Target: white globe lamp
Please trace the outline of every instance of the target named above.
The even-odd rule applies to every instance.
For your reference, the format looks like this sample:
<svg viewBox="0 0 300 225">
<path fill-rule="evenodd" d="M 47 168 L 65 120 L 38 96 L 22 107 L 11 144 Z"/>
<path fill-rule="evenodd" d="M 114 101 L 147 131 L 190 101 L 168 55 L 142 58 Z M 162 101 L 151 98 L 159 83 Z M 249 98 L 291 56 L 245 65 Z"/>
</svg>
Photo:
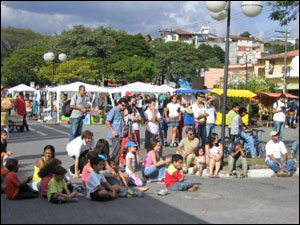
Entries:
<svg viewBox="0 0 300 225">
<path fill-rule="evenodd" d="M 206 1 L 205 4 L 206 2 L 206 6 L 209 10 L 210 11 L 216 13 L 220 12 L 225 9 L 225 8 L 227 5 L 227 1 Z"/>
<path fill-rule="evenodd" d="M 61 62 L 63 62 L 67 60 L 67 57 L 65 53 L 61 53 L 61 55 L 60 53 L 58 57 Z"/>
<path fill-rule="evenodd" d="M 241 7 L 242 11 L 246 16 L 250 17 L 254 17 L 260 14 L 263 8 L 262 1 L 243 1 Z"/>
</svg>

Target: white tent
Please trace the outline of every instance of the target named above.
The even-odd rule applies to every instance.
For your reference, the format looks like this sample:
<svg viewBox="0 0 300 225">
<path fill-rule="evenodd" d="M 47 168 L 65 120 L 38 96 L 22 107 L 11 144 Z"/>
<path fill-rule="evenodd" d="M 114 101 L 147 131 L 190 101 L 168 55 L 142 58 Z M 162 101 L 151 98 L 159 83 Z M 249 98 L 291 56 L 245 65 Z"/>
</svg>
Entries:
<svg viewBox="0 0 300 225">
<path fill-rule="evenodd" d="M 23 84 L 21 84 L 14 87 L 9 89 L 9 93 L 20 92 L 34 92 L 37 90 L 33 88 Z"/>
<path fill-rule="evenodd" d="M 56 103 L 57 109 L 59 109 L 60 99 L 59 95 L 60 97 L 61 92 L 78 92 L 79 90 L 80 85 L 84 85 L 86 89 L 87 92 L 92 92 L 105 93 L 109 93 L 112 100 L 112 97 L 110 93 L 110 90 L 103 87 L 95 86 L 97 85 L 92 85 L 81 82 L 76 82 L 70 84 L 58 86 L 57 87 L 49 88 L 48 89 L 49 92 L 56 92 L 57 94 L 57 99 Z M 57 110 L 57 120 L 59 123 L 60 113 L 59 115 L 59 110 Z"/>
<path fill-rule="evenodd" d="M 166 85 L 160 86 L 153 85 L 140 82 L 136 82 L 130 84 L 115 88 L 109 91 L 112 93 L 121 93 L 123 97 L 124 96 L 126 95 L 126 92 L 130 92 L 149 93 L 157 93 L 155 94 L 161 93 L 165 93 L 169 91 L 172 92 L 176 90 Z"/>
</svg>

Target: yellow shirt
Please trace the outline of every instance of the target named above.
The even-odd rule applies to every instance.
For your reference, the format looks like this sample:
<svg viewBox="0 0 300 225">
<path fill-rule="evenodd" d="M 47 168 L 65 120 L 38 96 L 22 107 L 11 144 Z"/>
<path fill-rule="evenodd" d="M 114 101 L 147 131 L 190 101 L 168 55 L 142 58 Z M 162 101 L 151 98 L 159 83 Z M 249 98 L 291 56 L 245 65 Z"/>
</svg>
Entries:
<svg viewBox="0 0 300 225">
<path fill-rule="evenodd" d="M 41 181 L 41 179 L 38 175 L 40 171 L 40 168 L 36 166 L 34 166 L 34 170 L 33 181 Z M 43 162 L 46 163 L 46 161 L 45 157 L 42 157 Z"/>
</svg>

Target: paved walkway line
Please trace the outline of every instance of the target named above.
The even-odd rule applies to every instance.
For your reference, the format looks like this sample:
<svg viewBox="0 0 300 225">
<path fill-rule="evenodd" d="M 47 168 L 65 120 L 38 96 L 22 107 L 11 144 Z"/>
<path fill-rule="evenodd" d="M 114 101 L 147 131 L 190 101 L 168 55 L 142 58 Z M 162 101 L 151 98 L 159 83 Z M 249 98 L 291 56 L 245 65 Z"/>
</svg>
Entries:
<svg viewBox="0 0 300 225">
<path fill-rule="evenodd" d="M 30 130 L 35 132 L 40 135 L 44 136 L 48 136 L 49 135 L 40 131 L 38 131 L 34 129 L 31 127 L 30 126 Z"/>
<path fill-rule="evenodd" d="M 62 134 L 69 135 L 69 132 L 62 131 L 48 126 L 46 125 L 43 126 L 43 127 L 54 131 Z"/>
</svg>

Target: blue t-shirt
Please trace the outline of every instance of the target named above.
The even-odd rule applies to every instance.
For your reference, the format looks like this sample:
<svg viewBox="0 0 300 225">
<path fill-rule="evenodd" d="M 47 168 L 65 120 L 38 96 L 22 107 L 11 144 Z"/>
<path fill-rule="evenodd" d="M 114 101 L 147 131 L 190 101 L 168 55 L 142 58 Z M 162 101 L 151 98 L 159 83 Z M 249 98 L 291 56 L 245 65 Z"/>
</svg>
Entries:
<svg viewBox="0 0 300 225">
<path fill-rule="evenodd" d="M 111 109 L 108 115 L 106 120 L 109 121 L 110 121 L 111 124 L 113 129 L 117 132 L 118 132 L 120 138 L 124 137 L 123 136 L 122 130 L 123 124 L 123 118 L 122 111 L 117 107 L 113 107 L 115 108 Z M 111 139 L 115 137 L 112 133 L 110 129 L 108 131 L 108 138 Z"/>
</svg>

